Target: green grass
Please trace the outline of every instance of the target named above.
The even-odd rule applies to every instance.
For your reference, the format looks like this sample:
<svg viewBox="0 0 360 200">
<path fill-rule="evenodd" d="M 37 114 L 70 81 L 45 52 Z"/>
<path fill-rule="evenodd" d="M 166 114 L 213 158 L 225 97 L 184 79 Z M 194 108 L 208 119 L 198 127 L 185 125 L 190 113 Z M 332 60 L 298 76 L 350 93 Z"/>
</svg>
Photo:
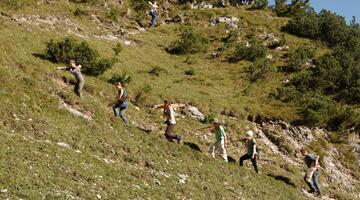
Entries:
<svg viewBox="0 0 360 200">
<path fill-rule="evenodd" d="M 280 118 L 289 121 L 297 119 L 297 109 L 294 105 L 285 104 L 270 97 L 286 75 L 277 72 L 255 83 L 251 83 L 245 70 L 251 63 L 244 61 L 237 64 L 226 63 L 226 54 L 214 59 L 208 59 L 211 51 L 190 56 L 192 63 L 186 61 L 188 56 L 177 56 L 166 53 L 165 48 L 179 36 L 180 26 L 175 23 L 125 38 L 139 42 L 137 46 L 124 46 L 118 57 L 120 61 L 110 70 L 98 77 L 86 77 L 86 84 L 90 89 L 85 92 L 85 99 L 79 99 L 72 93 L 72 86 L 62 87 L 52 80 L 52 75 L 72 77 L 69 72 L 54 70 L 59 66 L 34 56 L 33 53 L 42 53 L 49 39 L 64 38 L 64 31 L 45 31 L 35 27 L 29 28 L 11 23 L 0 16 L 0 116 L 0 134 L 2 138 L 0 142 L 0 189 L 7 188 L 8 192 L 0 193 L 0 198 L 21 199 L 68 199 L 75 197 L 86 199 L 96 199 L 98 194 L 104 199 L 181 199 L 185 197 L 195 199 L 304 199 L 300 189 L 304 186 L 299 168 L 285 170 L 279 165 L 269 165 L 260 161 L 262 174 L 255 176 L 250 165 L 240 169 L 237 164 L 226 164 L 219 159 L 214 161 L 206 154 L 209 144 L 200 137 L 195 135 L 193 130 L 205 125 L 188 118 L 179 120 L 176 131 L 182 134 L 185 140 L 198 144 L 204 153 L 195 151 L 186 146 L 166 142 L 162 134 L 164 128 L 160 112 L 152 110 L 147 106 L 160 103 L 165 99 L 182 102 L 191 102 L 202 109 L 206 114 L 213 112 L 218 114 L 224 108 L 234 110 L 246 119 L 249 114 Z M 287 20 L 279 18 L 271 19 L 266 16 L 274 16 L 270 12 L 237 10 L 232 8 L 209 11 L 189 11 L 189 16 L 195 19 L 194 26 L 203 34 L 214 39 L 211 50 L 221 46 L 220 38 L 225 34 L 221 26 L 204 28 L 209 16 L 220 15 L 237 16 L 248 24 L 246 32 L 261 32 L 258 27 L 265 27 L 270 32 L 280 33 L 278 27 Z M 132 82 L 127 86 L 132 98 L 150 85 L 138 111 L 131 105 L 127 113 L 129 121 L 157 123 L 161 130 L 148 134 L 142 132 L 131 125 L 125 128 L 121 126 L 120 120 L 112 120 L 112 110 L 106 106 L 115 96 L 115 90 L 107 81 L 115 73 L 126 73 L 132 76 Z M 0 9 L 10 13 L 16 13 L 48 15 L 52 13 L 75 20 L 90 33 L 97 34 L 101 33 L 88 16 L 76 17 L 71 14 L 77 6 L 97 12 L 104 18 L 106 12 L 93 6 L 60 3 L 49 5 L 19 7 L 18 11 L 0 4 Z M 59 107 L 59 95 L 72 104 L 78 104 L 94 113 L 94 118 L 90 121 L 77 117 Z M 98 39 L 91 37 L 87 41 L 105 57 L 115 56 L 113 49 L 117 43 Z M 227 131 L 230 138 L 238 139 L 248 122 L 227 118 Z M 296 188 L 267 176 L 269 173 L 286 176 L 293 180 Z M 233 144 L 228 147 L 229 154 L 237 159 L 243 151 Z M 288 45 L 295 46 L 309 42 L 288 35 Z M 165 69 L 157 76 L 148 73 L 155 66 Z M 178 183 L 178 174 L 189 175 L 184 185 Z M 183 72 L 189 69 L 195 69 L 197 73 L 190 77 Z M 59 142 L 70 144 L 70 149 L 59 146 Z M 277 164 L 285 161 L 274 156 Z M 157 186 L 156 180 L 162 184 Z"/>
</svg>

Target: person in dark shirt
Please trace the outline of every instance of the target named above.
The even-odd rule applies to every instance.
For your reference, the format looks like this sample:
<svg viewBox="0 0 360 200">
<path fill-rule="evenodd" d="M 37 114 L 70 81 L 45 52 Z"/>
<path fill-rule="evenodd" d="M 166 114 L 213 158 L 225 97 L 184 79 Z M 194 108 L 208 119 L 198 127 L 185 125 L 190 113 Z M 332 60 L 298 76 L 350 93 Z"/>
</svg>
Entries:
<svg viewBox="0 0 360 200">
<path fill-rule="evenodd" d="M 319 170 L 318 172 L 319 165 L 318 163 L 319 157 L 315 155 L 309 154 L 305 148 L 303 148 L 302 150 L 301 148 L 301 153 L 304 158 L 304 161 L 306 165 L 308 168 L 306 172 L 306 174 L 304 178 L 305 181 L 309 187 L 310 188 L 309 193 L 315 193 L 315 192 L 319 195 L 321 195 L 321 191 L 319 181 L 318 183 Z"/>
<path fill-rule="evenodd" d="M 240 166 L 243 166 L 244 161 L 250 159 L 252 163 L 256 173 L 259 173 L 257 163 L 257 156 L 256 145 L 256 141 L 254 138 L 254 132 L 250 130 L 246 132 L 247 137 L 246 141 L 247 145 L 247 153 L 242 156 L 239 161 Z"/>
</svg>

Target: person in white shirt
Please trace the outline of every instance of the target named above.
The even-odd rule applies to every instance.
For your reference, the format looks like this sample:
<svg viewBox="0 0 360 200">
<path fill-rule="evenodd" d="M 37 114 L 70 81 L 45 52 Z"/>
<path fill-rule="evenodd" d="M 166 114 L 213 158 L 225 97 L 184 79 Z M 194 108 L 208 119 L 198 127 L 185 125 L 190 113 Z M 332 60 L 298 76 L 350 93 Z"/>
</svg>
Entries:
<svg viewBox="0 0 360 200">
<path fill-rule="evenodd" d="M 167 140 L 172 142 L 173 140 L 177 140 L 179 144 L 181 140 L 181 136 L 173 133 L 173 131 L 175 127 L 176 124 L 175 113 L 174 109 L 169 101 L 165 100 L 163 105 L 162 105 L 156 108 L 160 109 L 158 108 L 163 108 L 163 114 L 166 121 L 165 122 L 167 125 L 167 127 L 165 131 L 165 136 Z"/>
<path fill-rule="evenodd" d="M 155 27 L 157 18 L 157 12 L 158 12 L 157 10 L 158 6 L 156 1 L 153 2 L 149 1 L 150 6 L 150 10 L 149 15 L 152 17 L 151 22 L 151 26 L 154 27 Z"/>
</svg>

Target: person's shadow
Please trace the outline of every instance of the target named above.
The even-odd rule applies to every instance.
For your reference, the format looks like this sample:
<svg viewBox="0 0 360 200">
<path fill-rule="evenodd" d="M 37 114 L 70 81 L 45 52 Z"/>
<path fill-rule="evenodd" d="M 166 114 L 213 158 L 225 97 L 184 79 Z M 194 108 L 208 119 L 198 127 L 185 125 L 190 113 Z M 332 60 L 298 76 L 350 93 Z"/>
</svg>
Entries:
<svg viewBox="0 0 360 200">
<path fill-rule="evenodd" d="M 202 152 L 200 148 L 197 144 L 190 142 L 184 142 L 184 145 L 188 146 L 192 149 L 199 152 Z"/>
<path fill-rule="evenodd" d="M 267 176 L 274 178 L 276 180 L 284 182 L 284 183 L 293 187 L 297 187 L 296 186 L 288 177 L 286 177 L 279 175 L 267 174 Z"/>
</svg>

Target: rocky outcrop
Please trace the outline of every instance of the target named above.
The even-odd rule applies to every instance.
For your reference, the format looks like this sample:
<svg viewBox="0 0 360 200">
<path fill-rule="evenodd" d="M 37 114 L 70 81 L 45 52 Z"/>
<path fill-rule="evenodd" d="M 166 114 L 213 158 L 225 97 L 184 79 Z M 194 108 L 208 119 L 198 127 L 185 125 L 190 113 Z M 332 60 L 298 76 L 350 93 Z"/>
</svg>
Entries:
<svg viewBox="0 0 360 200">
<path fill-rule="evenodd" d="M 238 27 L 238 25 L 239 19 L 235 17 L 220 16 L 222 17 L 215 17 L 211 19 L 210 20 L 210 25 L 212 26 L 216 26 L 220 24 L 226 24 L 226 26 L 233 29 L 237 29 Z"/>
</svg>

